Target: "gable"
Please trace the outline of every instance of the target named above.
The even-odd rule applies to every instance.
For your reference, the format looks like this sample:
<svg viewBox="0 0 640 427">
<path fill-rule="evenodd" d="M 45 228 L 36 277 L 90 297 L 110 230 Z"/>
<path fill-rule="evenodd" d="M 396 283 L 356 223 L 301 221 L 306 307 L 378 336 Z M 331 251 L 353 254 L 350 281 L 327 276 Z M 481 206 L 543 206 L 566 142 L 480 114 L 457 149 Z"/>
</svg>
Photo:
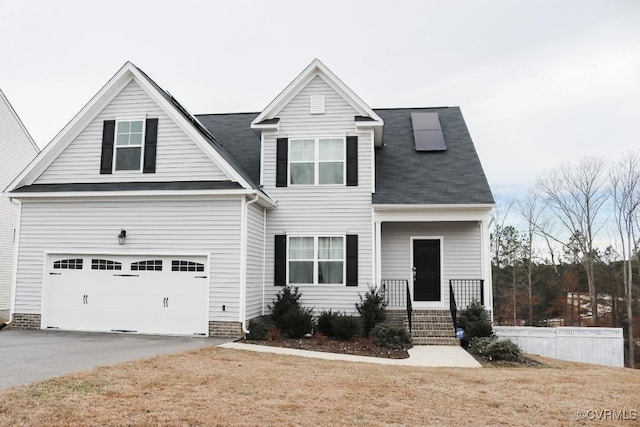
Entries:
<svg viewBox="0 0 640 427">
<path fill-rule="evenodd" d="M 314 135 L 333 134 L 337 132 L 342 134 L 346 131 L 354 129 L 354 117 L 359 113 L 318 74 L 287 103 L 278 114 L 280 133 L 286 135 L 290 134 L 301 135 L 312 133 Z M 323 113 L 312 113 L 312 99 L 323 99 Z"/>
<path fill-rule="evenodd" d="M 161 181 L 224 180 L 230 179 L 175 122 L 169 115 L 133 78 L 89 123 L 67 147 L 63 150 L 33 183 L 37 184 L 72 183 L 84 182 Z M 100 168 L 103 126 L 104 120 L 116 120 L 125 118 L 158 118 L 158 124 L 156 158 L 156 173 L 146 173 L 123 171 L 111 174 L 100 174 Z"/>
<path fill-rule="evenodd" d="M 29 134 L 0 89 L 0 152 L 4 154 L 0 158 L 0 191 L 4 190 L 14 177 L 34 158 L 38 151 L 36 146 Z"/>
</svg>

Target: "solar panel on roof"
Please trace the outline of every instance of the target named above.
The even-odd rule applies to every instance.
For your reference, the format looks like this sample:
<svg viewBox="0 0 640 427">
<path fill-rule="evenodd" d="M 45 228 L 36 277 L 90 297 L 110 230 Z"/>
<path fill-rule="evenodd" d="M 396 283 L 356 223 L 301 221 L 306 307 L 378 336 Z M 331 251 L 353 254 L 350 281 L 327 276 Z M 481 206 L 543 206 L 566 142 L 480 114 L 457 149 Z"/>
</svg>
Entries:
<svg viewBox="0 0 640 427">
<path fill-rule="evenodd" d="M 411 113 L 414 141 L 416 151 L 443 151 L 447 149 L 441 127 L 438 114 L 434 112 L 430 113 L 426 113 Z"/>
</svg>

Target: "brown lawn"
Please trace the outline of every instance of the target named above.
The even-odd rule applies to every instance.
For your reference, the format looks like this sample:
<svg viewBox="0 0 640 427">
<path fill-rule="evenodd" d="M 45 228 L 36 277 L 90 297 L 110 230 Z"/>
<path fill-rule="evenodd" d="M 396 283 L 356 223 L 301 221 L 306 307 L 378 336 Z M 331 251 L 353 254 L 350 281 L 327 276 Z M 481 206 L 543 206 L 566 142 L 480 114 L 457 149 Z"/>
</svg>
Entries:
<svg viewBox="0 0 640 427">
<path fill-rule="evenodd" d="M 546 368 L 495 368 L 465 369 L 415 368 L 317 360 L 213 348 L 170 356 L 163 356 L 94 370 L 0 392 L 0 425 L 55 426 L 78 425 L 174 425 L 178 426 L 201 425 L 315 425 L 556 425 L 595 424 L 592 420 L 579 420 L 582 410 L 590 418 L 625 417 L 624 425 L 637 425 L 640 421 L 640 371 L 545 360 Z"/>
</svg>

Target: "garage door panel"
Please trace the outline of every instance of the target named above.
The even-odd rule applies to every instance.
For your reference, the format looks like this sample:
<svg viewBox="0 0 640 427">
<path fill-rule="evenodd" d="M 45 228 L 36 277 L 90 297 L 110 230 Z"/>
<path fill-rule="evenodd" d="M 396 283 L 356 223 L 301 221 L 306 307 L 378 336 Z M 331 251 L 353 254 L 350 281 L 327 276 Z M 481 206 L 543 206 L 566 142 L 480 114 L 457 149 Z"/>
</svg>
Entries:
<svg viewBox="0 0 640 427">
<path fill-rule="evenodd" d="M 53 269 L 54 262 L 63 259 L 80 259 L 80 256 L 50 257 L 48 265 L 53 273 L 47 278 L 45 294 L 45 311 L 46 326 L 73 329 L 101 331 L 133 331 L 141 333 L 180 334 L 208 334 L 208 280 L 203 268 L 207 259 L 200 257 L 114 256 L 83 256 L 82 268 L 78 268 L 78 263 L 57 263 L 58 268 Z M 60 273 L 64 264 L 67 269 Z M 74 269 L 69 269 L 70 264 Z"/>
</svg>

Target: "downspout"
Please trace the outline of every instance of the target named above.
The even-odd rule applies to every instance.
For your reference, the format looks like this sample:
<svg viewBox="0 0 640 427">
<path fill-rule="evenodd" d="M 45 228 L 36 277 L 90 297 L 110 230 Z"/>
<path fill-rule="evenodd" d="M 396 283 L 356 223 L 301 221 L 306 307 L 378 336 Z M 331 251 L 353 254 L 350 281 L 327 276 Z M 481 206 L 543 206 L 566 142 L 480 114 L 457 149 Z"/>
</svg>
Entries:
<svg viewBox="0 0 640 427">
<path fill-rule="evenodd" d="M 21 220 L 21 202 L 9 197 L 9 201 L 15 204 L 17 208 L 16 214 L 14 217 L 14 242 L 13 255 L 12 278 L 12 286 L 10 299 L 9 320 L 0 324 L 0 331 L 12 323 L 15 307 L 17 276 L 17 263 L 19 244 L 20 227 L 19 227 Z"/>
<path fill-rule="evenodd" d="M 263 317 L 265 314 L 265 306 L 264 301 L 265 297 L 266 267 L 266 242 L 267 236 L 266 238 L 267 220 L 267 210 L 263 208 L 263 257 L 262 264 L 263 262 L 262 269 L 262 293 L 261 312 Z"/>
<path fill-rule="evenodd" d="M 243 203 L 244 207 L 242 214 L 242 235 L 241 264 L 242 268 L 241 275 L 240 304 L 241 312 L 241 326 L 244 334 L 250 333 L 246 326 L 246 293 L 247 261 L 247 257 L 248 223 L 248 206 L 258 201 L 260 195 L 256 194 L 254 198 L 248 202 L 246 202 L 246 197 L 242 200 L 245 202 Z"/>
</svg>

